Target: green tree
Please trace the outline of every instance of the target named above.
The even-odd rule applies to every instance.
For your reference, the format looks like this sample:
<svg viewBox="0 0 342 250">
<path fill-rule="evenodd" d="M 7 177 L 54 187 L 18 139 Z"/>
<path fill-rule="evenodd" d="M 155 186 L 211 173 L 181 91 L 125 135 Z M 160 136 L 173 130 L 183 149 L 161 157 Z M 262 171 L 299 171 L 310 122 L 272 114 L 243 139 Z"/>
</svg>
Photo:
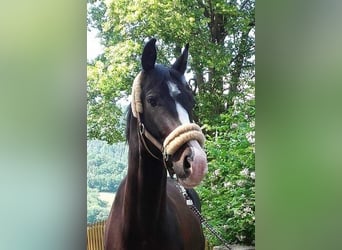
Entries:
<svg viewBox="0 0 342 250">
<path fill-rule="evenodd" d="M 106 2 L 97 1 L 94 6 L 89 8 L 88 24 L 101 30 L 102 41 L 106 48 L 104 53 L 99 60 L 88 65 L 88 138 L 94 138 L 103 139 L 111 143 L 122 140 L 122 124 L 119 118 L 122 113 L 121 109 L 116 104 L 120 98 L 126 98 L 130 93 L 130 88 L 135 76 L 140 69 L 139 60 L 143 42 L 147 38 L 156 37 L 162 46 L 159 46 L 158 57 L 159 62 L 168 64 L 170 60 L 179 54 L 183 45 L 190 41 L 190 51 L 191 57 L 188 71 L 192 76 L 190 83 L 200 105 L 196 107 L 198 116 L 196 120 L 201 123 L 206 118 L 215 124 L 223 112 L 233 105 L 233 99 L 241 90 L 241 79 L 250 80 L 254 75 L 254 29 L 255 25 L 254 16 L 254 1 L 246 0 L 239 4 L 235 1 L 213 0 L 171 1 L 167 0 L 157 1 L 138 1 L 117 0 Z"/>
<path fill-rule="evenodd" d="M 252 95 L 242 95 L 240 96 L 235 96 L 233 106 L 228 111 L 221 114 L 219 122 L 213 126 L 207 128 L 214 136 L 208 136 L 206 144 L 206 150 L 208 154 L 208 173 L 203 183 L 198 190 L 202 201 L 202 212 L 225 237 L 230 243 L 241 243 L 249 245 L 254 244 L 255 238 L 255 136 L 254 132 L 255 122 L 255 101 Z M 217 239 L 212 239 L 217 243 Z"/>
<path fill-rule="evenodd" d="M 108 217 L 109 211 L 107 207 L 107 203 L 103 201 L 98 198 L 99 194 L 97 190 L 95 189 L 87 188 L 87 223 L 90 224 L 104 220 Z"/>
<path fill-rule="evenodd" d="M 255 178 L 254 153 L 254 133 L 255 115 L 254 84 L 255 20 L 255 4 L 253 0 L 236 1 L 218 0 L 161 0 L 157 1 L 139 0 L 113 0 L 111 1 L 96 1 L 89 6 L 88 25 L 100 31 L 102 42 L 106 49 L 96 60 L 88 63 L 88 138 L 105 140 L 110 144 L 123 140 L 123 110 L 119 100 L 129 97 L 132 81 L 140 69 L 140 57 L 144 41 L 152 37 L 158 39 L 158 62 L 167 64 L 180 53 L 182 47 L 188 42 L 190 43 L 190 54 L 188 71 L 189 83 L 197 100 L 195 121 L 203 126 L 207 138 L 206 149 L 208 154 L 209 168 L 208 176 L 199 190 L 203 203 L 203 213 L 208 216 L 230 242 L 241 242 L 252 245 L 254 240 L 255 200 L 254 184 Z"/>
<path fill-rule="evenodd" d="M 116 192 L 117 189 L 127 170 L 127 146 L 123 143 L 117 143 L 113 145 L 109 145 L 103 141 L 93 140 L 89 140 L 87 144 L 87 151 L 88 155 L 87 160 L 87 184 L 89 188 L 95 188 L 102 192 Z"/>
</svg>

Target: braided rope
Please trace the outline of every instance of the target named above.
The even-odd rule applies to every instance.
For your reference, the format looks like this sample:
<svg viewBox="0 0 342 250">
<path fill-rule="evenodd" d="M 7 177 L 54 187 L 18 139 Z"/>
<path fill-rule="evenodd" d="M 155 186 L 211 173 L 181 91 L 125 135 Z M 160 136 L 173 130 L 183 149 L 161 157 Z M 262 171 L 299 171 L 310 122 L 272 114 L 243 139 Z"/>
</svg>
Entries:
<svg viewBox="0 0 342 250">
<path fill-rule="evenodd" d="M 142 73 L 140 72 L 135 78 L 133 82 L 132 91 L 132 102 L 131 107 L 133 115 L 136 119 L 138 117 L 138 113 L 143 113 L 143 106 L 140 98 L 142 89 L 141 88 L 141 81 Z"/>
<path fill-rule="evenodd" d="M 203 147 L 205 139 L 205 138 L 200 128 L 197 124 L 191 123 L 189 124 L 185 124 L 178 127 L 168 135 L 164 141 L 163 146 L 164 150 L 164 154 L 168 155 L 172 155 L 184 144 L 189 141 L 193 140 L 197 140 L 201 146 L 202 147 Z"/>
<path fill-rule="evenodd" d="M 176 138 L 178 136 L 184 133 L 184 132 L 193 131 L 201 131 L 200 127 L 196 124 L 195 123 L 191 123 L 189 124 L 185 124 L 178 127 L 170 133 L 167 137 L 164 142 L 164 147 L 169 144 L 169 142 Z"/>
</svg>

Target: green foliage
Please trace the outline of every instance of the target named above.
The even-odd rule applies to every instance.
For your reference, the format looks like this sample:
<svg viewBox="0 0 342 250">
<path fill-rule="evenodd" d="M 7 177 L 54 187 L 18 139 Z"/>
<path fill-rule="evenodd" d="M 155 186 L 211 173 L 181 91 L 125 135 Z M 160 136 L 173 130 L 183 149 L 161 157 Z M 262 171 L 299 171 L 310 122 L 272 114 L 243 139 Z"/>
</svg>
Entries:
<svg viewBox="0 0 342 250">
<path fill-rule="evenodd" d="M 125 57 L 123 52 L 126 47 L 122 44 L 110 47 L 105 50 L 111 53 L 119 55 L 117 60 L 110 60 L 106 63 L 99 61 L 93 64 L 89 64 L 87 67 L 87 97 L 88 101 L 87 110 L 87 133 L 88 139 L 93 139 L 106 140 L 109 144 L 124 140 L 123 135 L 124 126 L 122 116 L 123 118 L 123 107 L 118 104 L 119 100 L 124 97 L 124 94 L 127 89 L 126 83 L 129 81 L 133 81 L 133 76 L 129 74 L 132 70 L 133 64 L 130 64 L 128 59 Z M 113 85 L 115 82 L 115 88 Z"/>
<path fill-rule="evenodd" d="M 203 205 L 203 213 L 222 233 L 229 242 L 253 244 L 255 237 L 255 150 L 254 135 L 255 113 L 254 86 L 254 52 L 255 4 L 253 0 L 240 1 L 212 0 L 162 0 L 158 1 L 138 0 L 113 0 L 105 1 L 99 0 L 88 7 L 88 25 L 99 30 L 105 50 L 94 62 L 88 62 L 87 96 L 88 100 L 88 139 L 100 139 L 112 144 L 123 140 L 123 110 L 122 99 L 128 100 L 133 79 L 140 69 L 140 58 L 143 42 L 152 37 L 158 39 L 158 63 L 168 64 L 178 55 L 185 44 L 190 42 L 190 54 L 188 72 L 189 83 L 196 98 L 195 121 L 203 126 L 207 138 L 206 149 L 208 154 L 209 172 L 199 190 Z M 100 188 L 99 182 L 107 190 L 114 188 L 115 176 L 119 175 L 105 166 L 108 161 L 104 155 L 98 153 L 90 157 L 92 166 L 88 166 L 88 184 Z M 119 169 L 118 162 L 111 162 Z M 107 178 L 108 174 L 112 175 L 112 181 Z"/>
<path fill-rule="evenodd" d="M 109 208 L 111 204 L 108 204 L 99 198 L 99 192 L 108 192 L 115 193 L 121 181 L 124 177 L 127 171 L 127 146 L 123 143 L 119 143 L 112 145 L 110 145 L 103 141 L 95 140 L 89 140 L 87 143 L 87 155 L 88 153 L 87 162 L 87 223 L 90 224 L 107 219 L 109 212 Z"/>
<path fill-rule="evenodd" d="M 206 149 L 208 156 L 209 171 L 202 185 L 198 190 L 202 201 L 202 211 L 205 216 L 222 234 L 227 241 L 231 243 L 241 243 L 249 245 L 254 244 L 255 234 L 255 141 L 254 137 L 255 115 L 255 111 L 254 98 L 250 95 L 238 96 L 234 99 L 234 106 L 226 112 L 222 113 L 215 126 L 206 126 L 208 136 L 206 144 Z M 249 86 L 249 91 L 253 91 L 253 86 Z"/>
<path fill-rule="evenodd" d="M 94 141 L 88 141 L 87 150 L 88 150 L 87 169 L 87 184 L 89 188 L 94 188 L 101 192 L 116 192 L 117 189 L 121 181 L 124 177 L 126 173 L 127 169 L 127 148 L 124 143 L 120 143 L 113 145 L 108 145 L 106 142 L 93 140 Z"/>
<path fill-rule="evenodd" d="M 104 220 L 108 217 L 109 211 L 107 204 L 107 203 L 99 199 L 99 194 L 97 190 L 98 189 L 93 189 L 88 187 L 87 190 L 87 224 L 91 224 Z"/>
<path fill-rule="evenodd" d="M 123 126 L 121 122 L 122 110 L 119 104 L 121 99 L 127 99 L 134 78 L 140 69 L 140 58 L 143 42 L 152 37 L 157 38 L 159 44 L 158 49 L 158 63 L 168 64 L 179 54 L 182 47 L 189 42 L 190 46 L 189 72 L 192 78 L 190 82 L 194 92 L 198 97 L 198 102 L 202 104 L 197 107 L 197 115 L 204 117 L 210 116 L 210 120 L 216 120 L 226 108 L 232 106 L 233 97 L 237 94 L 241 78 L 249 78 L 253 76 L 254 64 L 252 58 L 254 54 L 254 1 L 244 1 L 242 5 L 232 0 L 229 4 L 224 0 L 206 1 L 193 0 L 183 1 L 179 0 L 175 1 L 164 0 L 158 1 L 139 0 L 135 1 L 125 0 L 113 0 L 111 1 L 98 1 L 88 8 L 88 24 L 99 29 L 103 43 L 106 48 L 103 54 L 94 62 L 88 64 L 88 138 L 105 140 L 111 144 L 122 140 Z M 197 121 L 201 123 L 200 116 Z"/>
</svg>

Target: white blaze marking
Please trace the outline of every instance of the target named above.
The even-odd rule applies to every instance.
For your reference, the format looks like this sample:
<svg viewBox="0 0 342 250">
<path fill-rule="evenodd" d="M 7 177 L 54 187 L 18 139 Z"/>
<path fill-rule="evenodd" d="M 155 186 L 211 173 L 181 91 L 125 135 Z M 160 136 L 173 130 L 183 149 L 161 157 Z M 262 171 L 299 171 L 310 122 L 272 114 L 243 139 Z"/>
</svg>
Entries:
<svg viewBox="0 0 342 250">
<path fill-rule="evenodd" d="M 185 85 L 186 85 L 186 80 L 184 74 L 181 78 L 182 83 Z"/>
<path fill-rule="evenodd" d="M 180 105 L 177 101 L 176 103 L 176 108 L 178 115 L 178 117 L 180 121 L 182 124 L 186 124 L 190 123 L 189 116 L 187 112 L 183 107 L 184 106 Z"/>
<path fill-rule="evenodd" d="M 176 84 L 169 81 L 170 82 L 167 82 L 170 94 L 174 99 L 178 94 L 180 94 L 181 93 Z"/>
<path fill-rule="evenodd" d="M 185 109 L 184 110 L 183 106 L 176 101 L 175 100 L 176 105 L 176 109 L 178 114 L 179 121 L 183 124 L 187 124 L 190 123 L 189 115 Z M 169 91 L 172 98 L 173 97 L 175 99 L 177 95 L 181 93 L 176 84 L 172 82 L 169 81 L 167 84 L 168 84 Z"/>
</svg>

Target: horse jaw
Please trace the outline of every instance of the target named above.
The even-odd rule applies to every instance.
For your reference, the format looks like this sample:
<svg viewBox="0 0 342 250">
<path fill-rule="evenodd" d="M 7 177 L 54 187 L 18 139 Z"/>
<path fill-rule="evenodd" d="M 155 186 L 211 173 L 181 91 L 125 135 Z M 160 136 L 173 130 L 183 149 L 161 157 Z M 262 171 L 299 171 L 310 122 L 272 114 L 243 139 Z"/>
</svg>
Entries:
<svg viewBox="0 0 342 250">
<path fill-rule="evenodd" d="M 205 153 L 201 147 L 198 142 L 193 140 L 188 143 L 190 145 L 191 153 L 192 151 L 191 157 L 187 157 L 187 160 L 190 166 L 190 167 L 186 169 L 187 175 L 186 173 L 187 178 L 180 178 L 178 179 L 180 184 L 187 188 L 192 188 L 200 184 L 208 170 L 207 165 L 207 158 Z M 175 169 L 176 173 L 177 175 L 177 169 Z"/>
</svg>

